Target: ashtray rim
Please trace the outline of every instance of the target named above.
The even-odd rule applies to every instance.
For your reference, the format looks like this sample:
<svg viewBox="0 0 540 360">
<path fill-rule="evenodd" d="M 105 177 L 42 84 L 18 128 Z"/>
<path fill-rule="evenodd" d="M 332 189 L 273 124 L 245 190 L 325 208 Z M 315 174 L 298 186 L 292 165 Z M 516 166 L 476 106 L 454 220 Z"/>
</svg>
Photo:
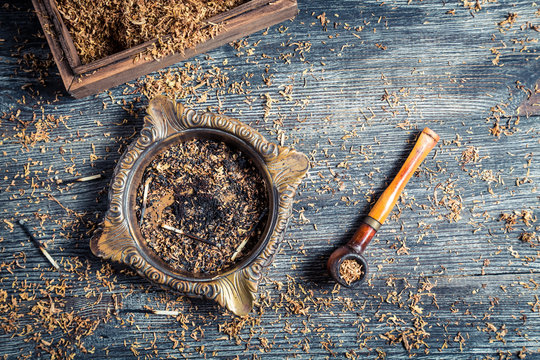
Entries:
<svg viewBox="0 0 540 360">
<path fill-rule="evenodd" d="M 266 163 L 259 152 L 250 144 L 233 134 L 217 129 L 201 127 L 182 130 L 154 143 L 145 150 L 134 163 L 128 178 L 125 193 L 129 196 L 125 196 L 123 205 L 129 229 L 136 243 L 141 255 L 152 265 L 168 275 L 185 281 L 202 282 L 212 281 L 229 275 L 250 265 L 260 254 L 268 243 L 278 217 L 277 206 L 279 201 L 276 187 Z M 211 273 L 205 276 L 196 276 L 175 268 L 168 264 L 149 248 L 140 230 L 139 221 L 136 216 L 135 206 L 137 195 L 137 190 L 145 170 L 150 163 L 156 156 L 169 147 L 195 138 L 222 141 L 230 147 L 241 151 L 250 158 L 263 177 L 266 189 L 268 203 L 266 221 L 263 232 L 253 249 L 240 261 L 217 273 Z"/>
</svg>

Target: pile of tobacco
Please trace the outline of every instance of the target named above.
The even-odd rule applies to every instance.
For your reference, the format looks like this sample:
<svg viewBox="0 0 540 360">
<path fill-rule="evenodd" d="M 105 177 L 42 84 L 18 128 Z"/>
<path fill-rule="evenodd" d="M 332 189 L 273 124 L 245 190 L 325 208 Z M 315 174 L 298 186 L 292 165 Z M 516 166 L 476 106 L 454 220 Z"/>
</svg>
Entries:
<svg viewBox="0 0 540 360">
<path fill-rule="evenodd" d="M 173 268 L 195 274 L 215 274 L 230 267 L 249 254 L 256 244 L 265 226 L 263 219 L 267 213 L 268 202 L 263 177 L 247 156 L 223 143 L 210 140 L 194 139 L 169 147 L 155 158 L 145 170 L 138 189 L 136 208 L 142 234 L 148 246 L 162 259 Z"/>
<path fill-rule="evenodd" d="M 74 41 L 75 46 L 83 63 L 88 63 L 148 41 L 157 40 L 148 51 L 150 55 L 157 58 L 192 47 L 216 35 L 219 31 L 219 25 L 206 21 L 211 17 L 224 12 L 242 4 L 246 0 L 224 0 L 220 1 L 204 0 L 181 0 L 177 1 L 159 0 L 56 0 L 58 9 Z"/>
<path fill-rule="evenodd" d="M 339 269 L 341 278 L 349 285 L 350 285 L 364 277 L 364 271 L 363 267 L 360 263 L 355 260 L 351 259 L 345 259 L 341 264 Z"/>
</svg>

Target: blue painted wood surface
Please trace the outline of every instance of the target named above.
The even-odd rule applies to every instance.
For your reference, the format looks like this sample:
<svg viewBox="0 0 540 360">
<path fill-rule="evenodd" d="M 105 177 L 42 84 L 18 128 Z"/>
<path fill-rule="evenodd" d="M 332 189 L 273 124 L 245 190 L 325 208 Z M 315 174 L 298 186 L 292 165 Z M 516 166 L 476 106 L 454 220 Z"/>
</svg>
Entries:
<svg viewBox="0 0 540 360">
<path fill-rule="evenodd" d="M 158 73 L 153 78 L 171 78 L 163 90 L 196 109 L 218 111 L 247 122 L 270 138 L 309 154 L 313 169 L 301 187 L 285 243 L 261 287 L 259 304 L 249 319 L 237 319 L 210 302 L 190 299 L 157 288 L 119 267 L 110 267 L 89 254 L 88 239 L 106 209 L 106 191 L 116 160 L 140 128 L 148 99 L 142 90 L 152 82 L 147 77 L 79 101 L 66 95 L 29 1 L 6 1 L 0 9 L 0 122 L 2 150 L 0 200 L 3 205 L 0 227 L 0 354 L 8 358 L 49 358 L 48 352 L 85 358 L 180 358 L 255 359 L 390 358 L 461 359 L 540 358 L 540 304 L 538 196 L 540 33 L 540 6 L 530 1 L 478 1 L 479 9 L 465 1 L 312 1 L 301 2 L 297 18 Z M 442 140 L 410 182 L 399 204 L 365 253 L 372 268 L 369 283 L 357 290 L 337 289 L 323 267 L 332 249 L 346 242 L 407 155 L 416 134 L 427 125 L 438 133 Z M 55 272 L 15 223 L 23 217 L 64 269 L 62 276 Z M 177 318 L 130 312 L 145 307 L 180 310 L 185 315 Z M 183 88 L 208 81 L 188 95 L 172 90 L 183 72 L 194 76 Z M 59 186 L 54 178 L 66 179 L 100 173 L 99 181 Z M 97 326 L 88 334 L 68 321 L 70 315 Z M 68 288 L 65 295 L 53 286 L 64 281 Z M 514 23 L 503 23 L 512 12 L 518 15 Z"/>
</svg>

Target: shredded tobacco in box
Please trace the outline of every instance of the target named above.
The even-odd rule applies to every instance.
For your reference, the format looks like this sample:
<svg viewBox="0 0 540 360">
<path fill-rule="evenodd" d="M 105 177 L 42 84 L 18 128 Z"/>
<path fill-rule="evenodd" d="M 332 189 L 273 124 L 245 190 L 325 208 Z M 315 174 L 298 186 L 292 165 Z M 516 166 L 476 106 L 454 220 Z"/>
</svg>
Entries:
<svg viewBox="0 0 540 360">
<path fill-rule="evenodd" d="M 364 276 L 364 270 L 362 265 L 353 259 L 345 259 L 340 265 L 340 270 L 339 268 L 341 278 L 349 285 L 350 285 L 359 280 Z"/>
<path fill-rule="evenodd" d="M 223 142 L 209 140 L 193 139 L 172 146 L 158 155 L 145 170 L 138 192 L 137 203 L 137 218 L 141 218 L 141 209 L 146 208 L 140 227 L 142 234 L 148 245 L 157 255 L 173 268 L 196 274 L 214 274 L 230 267 L 250 253 L 260 236 L 265 225 L 262 219 L 266 216 L 268 206 L 264 181 L 260 172 L 246 155 L 239 151 L 231 148 Z M 143 201 L 146 186 L 148 187 L 146 205 Z"/>
<path fill-rule="evenodd" d="M 148 41 L 157 40 L 147 51 L 147 55 L 158 58 L 190 48 L 216 35 L 220 29 L 219 25 L 206 21 L 211 17 L 231 9 L 247 1 L 245 0 L 225 0 L 221 1 L 205 0 L 184 0 L 180 1 L 158 0 L 56 0 L 58 9 L 70 33 L 81 60 L 85 64 Z"/>
</svg>

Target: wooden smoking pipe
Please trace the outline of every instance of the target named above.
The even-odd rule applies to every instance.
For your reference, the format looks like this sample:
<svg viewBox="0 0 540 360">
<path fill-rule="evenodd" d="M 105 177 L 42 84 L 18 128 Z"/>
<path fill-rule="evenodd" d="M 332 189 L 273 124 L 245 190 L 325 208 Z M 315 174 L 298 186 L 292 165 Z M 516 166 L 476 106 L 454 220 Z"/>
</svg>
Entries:
<svg viewBox="0 0 540 360">
<path fill-rule="evenodd" d="M 391 183 L 385 190 L 355 233 L 352 238 L 346 245 L 342 246 L 334 251 L 329 258 L 327 265 L 328 270 L 333 278 L 340 284 L 346 287 L 354 287 L 363 281 L 367 274 L 368 266 L 366 259 L 362 255 L 365 249 L 386 219 L 396 203 L 404 188 L 413 174 L 428 154 L 438 142 L 439 136 L 429 128 L 425 128 L 418 138 L 414 147 L 403 165 Z M 347 283 L 342 277 L 340 273 L 340 268 L 343 261 L 348 259 L 355 260 L 362 266 L 362 274 L 360 278 L 351 283 Z"/>
</svg>

